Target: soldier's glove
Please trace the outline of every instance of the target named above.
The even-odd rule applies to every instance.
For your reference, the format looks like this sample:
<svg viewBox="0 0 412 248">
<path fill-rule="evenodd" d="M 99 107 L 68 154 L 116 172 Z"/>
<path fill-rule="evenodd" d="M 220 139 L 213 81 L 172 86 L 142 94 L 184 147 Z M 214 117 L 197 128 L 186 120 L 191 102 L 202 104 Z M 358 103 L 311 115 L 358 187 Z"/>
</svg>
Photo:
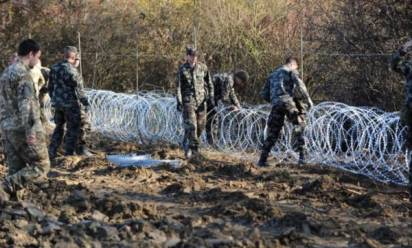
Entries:
<svg viewBox="0 0 412 248">
<path fill-rule="evenodd" d="M 90 105 L 86 105 L 88 106 L 84 106 L 84 111 L 87 113 L 89 113 L 90 109 Z"/>
<path fill-rule="evenodd" d="M 298 111 L 293 111 L 293 112 L 290 117 L 291 121 L 294 125 L 298 125 L 302 123 L 304 123 L 305 119 L 304 116 L 306 116 L 302 113 Z"/>
<path fill-rule="evenodd" d="M 207 102 L 208 108 L 212 108 L 211 109 L 215 107 L 216 105 L 214 101 L 212 100 L 208 100 Z"/>
<path fill-rule="evenodd" d="M 39 91 L 40 94 L 44 94 L 48 93 L 48 88 L 46 87 L 42 87 Z"/>
<path fill-rule="evenodd" d="M 89 102 L 88 102 L 87 98 L 83 97 L 85 98 L 81 98 L 80 100 L 81 104 L 85 107 L 88 107 L 89 106 Z"/>
<path fill-rule="evenodd" d="M 306 117 L 305 119 L 306 115 L 305 113 L 300 113 L 298 116 L 298 123 L 301 124 L 305 124 L 306 122 Z"/>
<path fill-rule="evenodd" d="M 237 111 L 241 108 L 240 107 L 236 105 L 233 105 L 229 107 L 229 110 L 232 111 Z"/>
<path fill-rule="evenodd" d="M 177 110 L 178 112 L 182 112 L 183 111 L 183 107 L 181 103 L 177 103 Z"/>
</svg>

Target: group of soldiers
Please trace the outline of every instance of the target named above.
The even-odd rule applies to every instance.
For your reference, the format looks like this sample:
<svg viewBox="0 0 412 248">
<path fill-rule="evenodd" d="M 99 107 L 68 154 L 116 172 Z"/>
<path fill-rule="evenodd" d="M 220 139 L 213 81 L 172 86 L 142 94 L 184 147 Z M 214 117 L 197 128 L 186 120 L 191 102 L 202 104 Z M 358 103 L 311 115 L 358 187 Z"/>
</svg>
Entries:
<svg viewBox="0 0 412 248">
<path fill-rule="evenodd" d="M 206 65 L 198 61 L 197 50 L 189 46 L 186 50 L 186 62 L 180 66 L 177 77 L 177 109 L 182 112 L 185 132 L 183 143 L 186 158 L 190 159 L 193 156 L 202 157 L 199 151 L 200 136 L 206 126 L 206 134 L 208 143 L 213 146 L 218 129 L 214 127 L 214 123 L 218 122 L 216 114 L 216 108 L 218 104 L 229 105 L 235 111 L 240 109 L 240 104 L 234 89 L 234 85 L 246 85 L 249 75 L 243 70 L 232 73 L 217 74 L 211 77 Z M 269 76 L 261 93 L 263 99 L 271 103 L 272 109 L 267 124 L 268 129 L 258 164 L 262 167 L 268 166 L 267 160 L 270 152 L 279 137 L 286 117 L 294 126 L 294 147 L 299 153 L 299 163 L 305 163 L 305 140 L 303 136 L 305 124 L 305 116 L 307 112 L 313 105 L 305 85 L 299 77 L 297 59 L 291 57 L 286 60 L 285 64 L 275 69 Z"/>
<path fill-rule="evenodd" d="M 2 143 L 8 169 L 8 174 L 0 183 L 0 202 L 7 200 L 11 197 L 17 197 L 16 193 L 28 183 L 43 183 L 50 169 L 50 163 L 56 156 L 64 136 L 64 155 L 76 155 L 91 156 L 86 146 L 85 136 L 90 126 L 87 117 L 87 109 L 89 104 L 83 88 L 83 80 L 77 69 L 80 61 L 76 47 L 69 46 L 64 49 L 64 59 L 49 69 L 41 66 L 40 60 L 41 54 L 41 49 L 38 43 L 31 39 L 27 39 L 20 43 L 17 54 L 12 57 L 9 64 L 0 77 L 0 123 Z M 49 147 L 46 129 L 50 126 L 49 121 L 45 114 L 45 101 L 49 96 L 54 110 L 54 118 L 55 128 L 53 132 Z"/>
<path fill-rule="evenodd" d="M 212 127 L 216 117 L 216 106 L 220 103 L 233 106 L 233 110 L 240 109 L 240 104 L 234 90 L 234 85 L 239 84 L 247 85 L 248 77 L 246 72 L 240 71 L 233 74 L 217 74 L 212 78 L 206 65 L 198 61 L 198 55 L 196 49 L 190 47 L 186 48 L 186 62 L 181 65 L 177 74 L 177 110 L 182 112 L 184 124 L 184 132 L 183 149 L 188 160 L 194 156 L 203 158 L 199 152 L 200 136 L 206 126 L 207 141 L 212 146 L 218 130 Z M 298 74 L 298 60 L 290 56 L 282 66 L 278 67 L 268 76 L 261 93 L 261 98 L 271 104 L 271 111 L 267 121 L 267 135 L 261 148 L 261 154 L 257 164 L 260 168 L 269 166 L 267 161 L 271 150 L 276 143 L 286 120 L 294 125 L 292 145 L 299 155 L 299 164 L 304 164 L 306 157 L 306 148 L 304 134 L 304 130 L 306 123 L 306 115 L 313 105 L 311 98 L 304 83 Z M 408 51 L 412 46 L 412 40 L 403 45 L 399 50 L 394 53 L 391 59 L 391 69 L 405 76 L 407 81 L 405 87 L 406 95 L 405 104 L 402 111 L 401 118 L 402 123 L 407 126 L 407 139 L 406 146 L 408 150 L 412 151 L 412 57 Z M 409 169 L 410 193 L 410 200 L 412 203 L 412 159 L 410 159 Z"/>
<path fill-rule="evenodd" d="M 77 68 L 80 60 L 77 48 L 70 46 L 64 48 L 64 59 L 49 69 L 40 66 L 41 48 L 35 41 L 29 39 L 23 41 L 19 46 L 17 54 L 11 59 L 10 64 L 4 71 L 0 78 L 0 120 L 1 136 L 9 174 L 0 183 L 0 202 L 8 199 L 29 182 L 42 182 L 50 169 L 50 161 L 55 158 L 64 136 L 64 155 L 76 155 L 92 156 L 86 145 L 86 135 L 90 127 L 87 117 L 89 103 L 84 91 L 82 78 Z M 218 136 L 215 126 L 218 121 L 217 105 L 230 105 L 233 111 L 239 110 L 241 106 L 234 90 L 234 85 L 246 85 L 248 78 L 247 72 L 241 70 L 234 73 L 217 74 L 212 77 L 206 65 L 198 61 L 198 51 L 189 46 L 186 50 L 186 61 L 179 68 L 177 75 L 177 110 L 182 113 L 184 124 L 183 148 L 187 159 L 203 156 L 199 153 L 200 136 L 205 128 L 208 144 L 214 145 L 214 138 Z M 305 85 L 299 76 L 297 59 L 289 57 L 282 66 L 278 67 L 268 76 L 261 93 L 261 97 L 271 104 L 271 110 L 267 123 L 267 136 L 261 149 L 261 154 L 257 165 L 261 167 L 269 166 L 267 161 L 271 150 L 276 143 L 286 119 L 294 125 L 294 138 L 293 147 L 299 154 L 299 164 L 305 163 L 306 153 L 304 134 L 307 113 L 313 105 Z M 406 98 L 401 117 L 403 123 L 408 127 L 407 148 L 412 151 L 412 59 L 407 50 L 412 47 L 412 41 L 408 41 L 391 58 L 391 68 L 406 77 Z M 44 113 L 44 99 L 49 95 L 54 111 L 55 128 L 48 148 L 45 128 L 49 122 Z M 410 182 L 412 182 L 412 167 L 410 163 Z M 412 202 L 412 183 L 410 196 Z"/>
</svg>

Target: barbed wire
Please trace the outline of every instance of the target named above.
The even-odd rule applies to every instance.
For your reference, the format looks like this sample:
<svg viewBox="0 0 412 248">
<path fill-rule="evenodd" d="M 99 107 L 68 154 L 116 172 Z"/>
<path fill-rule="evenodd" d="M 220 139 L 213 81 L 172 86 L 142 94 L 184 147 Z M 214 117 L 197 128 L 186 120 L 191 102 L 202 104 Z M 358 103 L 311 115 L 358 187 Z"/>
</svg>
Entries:
<svg viewBox="0 0 412 248">
<path fill-rule="evenodd" d="M 308 162 L 330 166 L 355 173 L 364 175 L 381 182 L 403 185 L 408 184 L 408 166 L 405 145 L 405 128 L 400 124 L 398 113 L 386 113 L 376 108 L 356 107 L 334 102 L 324 102 L 317 105 L 308 113 L 305 134 L 308 151 Z M 165 93 L 151 92 L 142 92 L 135 95 L 99 90 L 88 90 L 87 94 L 91 104 L 90 116 L 92 127 L 95 131 L 112 139 L 142 144 L 155 143 L 181 144 L 184 132 L 181 112 L 176 111 L 176 101 L 174 96 Z M 219 106 L 215 119 L 217 131 L 213 148 L 225 152 L 241 152 L 254 154 L 259 151 L 265 136 L 266 121 L 270 111 L 270 105 L 259 105 L 257 106 L 243 106 L 240 110 L 234 111 L 229 107 Z M 279 162 L 285 161 L 296 162 L 298 158 L 297 154 L 293 151 L 294 134 L 292 125 L 286 124 L 282 131 L 281 138 L 271 152 Z M 202 146 L 208 147 L 204 133 L 202 139 Z"/>
</svg>

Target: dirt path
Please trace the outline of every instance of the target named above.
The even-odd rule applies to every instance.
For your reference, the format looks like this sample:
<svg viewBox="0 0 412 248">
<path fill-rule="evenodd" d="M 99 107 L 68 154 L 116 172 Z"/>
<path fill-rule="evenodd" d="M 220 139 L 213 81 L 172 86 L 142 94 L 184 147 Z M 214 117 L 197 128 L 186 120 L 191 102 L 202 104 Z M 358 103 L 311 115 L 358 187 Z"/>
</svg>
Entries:
<svg viewBox="0 0 412 248">
<path fill-rule="evenodd" d="M 412 247 L 412 209 L 407 200 L 407 194 L 404 188 L 373 183 L 368 179 L 316 165 L 299 166 L 283 164 L 266 169 L 258 169 L 247 159 L 216 152 L 205 151 L 207 160 L 190 162 L 177 169 L 164 166 L 154 169 L 125 168 L 121 170 L 105 160 L 104 153 L 148 153 L 163 159 L 183 159 L 183 154 L 175 147 L 163 146 L 141 147 L 137 145 L 104 141 L 95 142 L 93 149 L 99 153 L 95 158 L 59 158 L 51 171 L 49 181 L 41 185 L 33 185 L 19 194 L 20 202 L 10 201 L 0 207 L 0 247 L 203 247 Z M 0 165 L 0 173 L 4 174 L 6 170 Z"/>
</svg>

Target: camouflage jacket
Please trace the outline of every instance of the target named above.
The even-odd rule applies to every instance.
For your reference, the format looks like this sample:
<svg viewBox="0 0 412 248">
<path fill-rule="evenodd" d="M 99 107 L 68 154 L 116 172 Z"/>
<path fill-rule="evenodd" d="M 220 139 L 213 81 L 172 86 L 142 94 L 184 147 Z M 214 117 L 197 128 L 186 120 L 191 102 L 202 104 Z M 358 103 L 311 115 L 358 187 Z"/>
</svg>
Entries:
<svg viewBox="0 0 412 248">
<path fill-rule="evenodd" d="M 86 106 L 88 105 L 87 98 L 84 91 L 83 80 L 77 69 L 66 60 L 64 60 L 56 64 L 51 67 L 48 88 L 51 99 L 52 105 L 57 108 L 79 106 L 80 103 Z"/>
<path fill-rule="evenodd" d="M 38 98 L 39 97 L 41 89 L 44 87 L 46 87 L 46 80 L 43 75 L 41 66 L 35 65 L 30 71 L 30 73 L 34 82 L 36 94 Z"/>
<path fill-rule="evenodd" d="M 406 82 L 405 87 L 406 97 L 405 101 L 407 106 L 410 108 L 412 107 L 412 60 L 411 58 L 407 59 L 406 57 L 401 55 L 400 51 L 394 53 L 391 59 L 391 69 L 401 74 L 406 77 Z"/>
<path fill-rule="evenodd" d="M 0 117 L 1 129 L 4 131 L 11 130 L 24 132 L 28 135 L 40 131 L 44 131 L 40 118 L 40 108 L 38 99 L 35 90 L 35 85 L 30 73 L 30 68 L 18 60 L 17 62 L 6 68 L 0 78 Z"/>
<path fill-rule="evenodd" d="M 201 63 L 197 63 L 193 69 L 188 63 L 186 63 L 180 66 L 177 76 L 177 103 L 181 104 L 185 102 L 193 102 L 197 106 L 199 106 L 207 100 L 214 102 L 214 89 L 207 66 Z"/>
<path fill-rule="evenodd" d="M 296 105 L 300 112 L 307 112 L 313 105 L 312 101 L 309 95 L 306 87 L 302 80 L 300 79 L 297 71 L 292 71 L 284 65 L 278 68 L 269 76 L 268 81 L 270 85 L 270 101 L 273 106 L 286 102 L 294 101 Z"/>
<path fill-rule="evenodd" d="M 233 74 L 223 73 L 221 74 L 216 74 L 213 76 L 214 94 L 215 104 L 216 106 L 220 100 L 223 104 L 234 105 L 240 108 L 240 104 L 236 95 L 234 88 L 234 83 Z"/>
</svg>

